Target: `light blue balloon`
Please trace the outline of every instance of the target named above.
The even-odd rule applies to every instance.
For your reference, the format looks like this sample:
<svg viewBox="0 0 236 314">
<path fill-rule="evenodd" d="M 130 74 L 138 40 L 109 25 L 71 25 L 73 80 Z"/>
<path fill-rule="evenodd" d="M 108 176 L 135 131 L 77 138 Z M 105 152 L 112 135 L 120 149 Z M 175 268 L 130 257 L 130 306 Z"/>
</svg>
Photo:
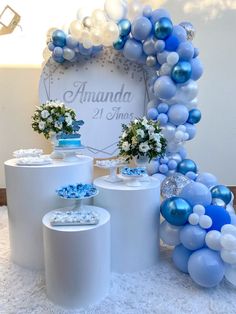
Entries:
<svg viewBox="0 0 236 314">
<path fill-rule="evenodd" d="M 194 138 L 196 134 L 196 132 L 197 130 L 195 125 L 187 123 L 184 124 L 186 128 L 186 132 L 188 133 L 189 137 L 188 141 L 189 140 L 190 140 Z"/>
<path fill-rule="evenodd" d="M 199 79 L 202 76 L 203 72 L 203 67 L 201 61 L 200 62 L 199 58 L 195 58 L 191 60 L 191 69 L 192 67 L 191 79 L 195 80 L 195 81 Z"/>
<path fill-rule="evenodd" d="M 171 35 L 173 29 L 173 25 L 171 20 L 168 18 L 164 17 L 160 19 L 154 24 L 154 33 L 157 38 L 157 39 L 161 39 L 163 40 L 167 38 Z"/>
<path fill-rule="evenodd" d="M 158 112 L 161 113 L 167 113 L 168 112 L 169 106 L 168 105 L 164 103 L 160 103 L 157 108 Z"/>
<path fill-rule="evenodd" d="M 191 182 L 183 188 L 179 196 L 188 201 L 191 206 L 194 206 L 198 204 L 205 206 L 207 206 L 211 204 L 212 199 L 211 194 L 208 188 L 204 185 L 198 182 Z"/>
<path fill-rule="evenodd" d="M 143 16 L 141 17 L 139 17 L 133 21 L 131 28 L 131 32 L 133 37 L 136 39 L 141 41 L 147 39 L 147 38 L 150 34 L 152 29 L 152 24 L 149 19 Z"/>
<path fill-rule="evenodd" d="M 191 65 L 189 62 L 185 61 L 179 61 L 173 68 L 171 74 L 172 79 L 177 83 L 181 83 L 181 84 L 185 83 L 190 79 L 192 71 Z"/>
<path fill-rule="evenodd" d="M 149 110 L 148 108 L 147 115 L 148 119 L 156 120 L 158 116 L 158 112 L 156 108 L 150 108 Z"/>
<path fill-rule="evenodd" d="M 160 162 L 163 164 L 167 164 L 169 160 L 169 158 L 165 156 L 161 158 L 160 157 Z"/>
<path fill-rule="evenodd" d="M 62 48 L 57 46 L 56 48 L 55 46 L 55 50 L 54 48 L 53 52 L 56 58 L 57 57 L 63 57 L 63 49 Z"/>
<path fill-rule="evenodd" d="M 168 165 L 169 170 L 175 170 L 177 167 L 177 162 L 176 161 L 172 159 L 173 160 L 169 160 Z"/>
<path fill-rule="evenodd" d="M 180 43 L 179 47 L 178 48 L 177 53 L 178 53 L 181 60 L 188 61 L 192 59 L 194 55 L 194 48 L 191 42 L 188 41 Z"/>
<path fill-rule="evenodd" d="M 167 62 L 167 57 L 169 53 L 166 51 L 162 51 L 164 52 L 157 53 L 157 60 L 159 63 L 161 65 Z"/>
<path fill-rule="evenodd" d="M 197 176 L 197 174 L 191 171 L 190 171 L 185 174 L 189 179 L 190 179 L 194 181 L 196 180 Z"/>
<path fill-rule="evenodd" d="M 58 63 L 62 63 L 66 60 L 62 57 L 58 57 L 54 55 L 54 52 L 52 55 L 53 60 Z"/>
<path fill-rule="evenodd" d="M 180 234 L 180 240 L 183 245 L 189 250 L 193 250 L 192 251 L 202 248 L 205 244 L 205 241 L 206 231 L 198 226 L 199 225 L 193 225 L 187 224 L 181 229 Z"/>
<path fill-rule="evenodd" d="M 173 249 L 172 258 L 174 263 L 177 269 L 185 273 L 188 273 L 188 263 L 189 259 L 193 252 L 187 249 L 181 244 L 177 246 L 176 246 L 174 250 Z"/>
<path fill-rule="evenodd" d="M 172 35 L 176 36 L 179 40 L 179 42 L 183 42 L 187 40 L 187 35 L 185 29 L 179 25 L 177 25 L 173 27 Z"/>
<path fill-rule="evenodd" d="M 74 38 L 70 35 L 69 34 L 66 38 L 66 46 L 69 48 L 73 49 L 78 46 L 79 42 Z"/>
<path fill-rule="evenodd" d="M 188 269 L 190 276 L 194 282 L 203 287 L 210 288 L 215 286 L 220 283 L 224 276 L 225 270 L 224 264 L 218 252 L 213 251 L 207 248 L 203 248 L 195 252 L 190 256 L 188 264 Z"/>
<path fill-rule="evenodd" d="M 132 61 L 136 61 L 141 57 L 143 52 L 142 45 L 140 42 L 134 39 L 128 39 L 125 44 L 123 52 L 124 55 L 127 59 Z"/>
<path fill-rule="evenodd" d="M 155 49 L 157 53 L 160 53 L 164 51 L 165 47 L 165 41 L 163 40 L 157 40 L 155 44 Z"/>
<path fill-rule="evenodd" d="M 185 148 L 183 147 L 181 147 L 179 151 L 179 153 L 182 159 L 186 159 L 187 155 L 187 152 Z"/>
<path fill-rule="evenodd" d="M 161 164 L 159 167 L 159 172 L 163 174 L 166 174 L 168 171 L 169 170 L 167 165 L 165 164 Z"/>
<path fill-rule="evenodd" d="M 121 19 L 118 23 L 118 27 L 120 32 L 120 36 L 123 37 L 125 37 L 129 35 L 131 30 L 131 24 L 129 20 L 127 19 Z"/>
<path fill-rule="evenodd" d="M 156 46 L 155 48 L 156 41 L 152 38 L 154 37 L 152 37 L 148 38 L 148 39 L 144 41 L 143 46 L 143 50 L 146 55 L 154 55 L 156 52 Z"/>
<path fill-rule="evenodd" d="M 146 5 L 143 10 L 143 14 L 144 16 L 149 18 L 150 16 L 151 18 L 152 12 L 152 7 L 150 5 Z"/>
<path fill-rule="evenodd" d="M 217 179 L 213 174 L 205 172 L 199 174 L 196 180 L 196 182 L 202 183 L 203 184 L 209 188 L 218 184 L 218 180 Z"/>
<path fill-rule="evenodd" d="M 80 54 L 86 56 L 90 56 L 93 50 L 93 48 L 92 47 L 87 49 L 88 48 L 86 48 L 81 44 L 79 44 L 79 50 Z"/>
<path fill-rule="evenodd" d="M 55 46 L 52 42 L 49 42 L 48 45 L 48 49 L 52 52 L 54 50 Z"/>
<path fill-rule="evenodd" d="M 154 84 L 154 90 L 155 96 L 159 97 L 161 99 L 168 99 L 172 98 L 175 95 L 176 91 L 176 87 L 172 80 L 167 76 L 162 76 L 158 78 Z"/>
<path fill-rule="evenodd" d="M 170 106 L 170 108 L 168 112 L 169 122 L 170 122 L 177 126 L 177 125 L 181 125 L 185 123 L 187 120 L 189 116 L 189 112 L 186 106 L 179 104 L 174 105 Z"/>
<path fill-rule="evenodd" d="M 168 120 L 168 116 L 166 114 L 162 113 L 160 113 L 157 117 L 157 121 L 159 122 L 161 126 L 165 126 L 167 124 Z"/>
<path fill-rule="evenodd" d="M 156 9 L 158 10 L 154 10 L 151 15 L 150 19 L 153 25 L 155 25 L 156 22 L 162 18 L 165 17 L 170 19 L 170 15 L 169 15 L 168 11 L 167 11 L 164 9 Z"/>
</svg>

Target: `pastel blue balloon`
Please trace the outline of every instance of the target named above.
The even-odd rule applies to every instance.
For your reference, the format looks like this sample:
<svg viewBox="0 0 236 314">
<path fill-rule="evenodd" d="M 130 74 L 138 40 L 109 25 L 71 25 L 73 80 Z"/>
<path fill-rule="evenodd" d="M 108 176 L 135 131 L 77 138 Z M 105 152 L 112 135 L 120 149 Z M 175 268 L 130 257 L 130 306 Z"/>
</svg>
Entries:
<svg viewBox="0 0 236 314">
<path fill-rule="evenodd" d="M 80 54 L 86 56 L 90 56 L 93 50 L 93 48 L 92 47 L 87 49 L 88 48 L 86 48 L 81 44 L 79 44 L 79 50 Z"/>
<path fill-rule="evenodd" d="M 157 40 L 155 44 L 155 49 L 157 53 L 160 53 L 164 51 L 165 47 L 165 41 L 161 40 Z"/>
<path fill-rule="evenodd" d="M 157 108 L 158 112 L 161 113 L 167 113 L 168 112 L 169 106 L 168 105 L 164 103 L 160 103 Z"/>
<path fill-rule="evenodd" d="M 99 54 L 103 49 L 103 46 L 101 45 L 97 46 L 93 46 L 92 49 L 92 54 L 95 55 Z"/>
<path fill-rule="evenodd" d="M 177 167 L 177 162 L 176 161 L 172 159 L 172 161 L 171 159 L 168 163 L 168 166 L 169 170 L 175 170 Z"/>
<path fill-rule="evenodd" d="M 128 39 L 125 44 L 123 52 L 124 55 L 127 59 L 132 61 L 136 61 L 141 57 L 143 52 L 142 45 L 140 42 L 134 39 Z"/>
<path fill-rule="evenodd" d="M 232 225 L 236 225 L 236 214 L 230 214 L 231 222 Z"/>
<path fill-rule="evenodd" d="M 177 52 L 179 55 L 180 59 L 184 61 L 188 61 L 192 59 L 194 55 L 194 48 L 191 42 L 187 41 L 185 42 L 180 43 L 179 47 L 178 48 Z"/>
<path fill-rule="evenodd" d="M 189 111 L 189 116 L 187 122 L 193 124 L 197 124 L 201 119 L 201 111 L 197 109 L 193 109 Z"/>
<path fill-rule="evenodd" d="M 56 46 L 63 47 L 66 45 L 66 34 L 61 30 L 55 30 L 52 35 L 53 44 Z"/>
<path fill-rule="evenodd" d="M 209 188 L 218 184 L 218 180 L 217 179 L 213 174 L 205 172 L 199 174 L 196 180 L 196 182 L 202 183 L 203 184 Z"/>
<path fill-rule="evenodd" d="M 158 116 L 158 112 L 156 108 L 150 108 L 149 110 L 148 108 L 147 115 L 148 119 L 156 120 Z"/>
<path fill-rule="evenodd" d="M 220 206 L 214 205 L 210 205 L 205 207 L 205 214 L 209 216 L 212 220 L 212 225 L 211 227 L 207 229 L 207 231 L 214 230 L 222 231 L 221 230 L 222 226 L 223 226 L 226 224 L 230 224 L 231 222 L 230 214 L 228 212 L 225 208 Z"/>
<path fill-rule="evenodd" d="M 188 81 L 190 79 L 192 71 L 191 65 L 189 62 L 183 61 L 179 61 L 173 68 L 171 74 L 172 79 L 177 83 L 184 83 Z"/>
<path fill-rule="evenodd" d="M 196 173 L 197 171 L 197 167 L 196 163 L 193 160 L 189 159 L 183 159 L 178 165 L 177 171 L 185 175 L 186 173 L 191 171 L 192 172 Z"/>
<path fill-rule="evenodd" d="M 213 198 L 218 198 L 224 201 L 227 206 L 230 203 L 232 196 L 230 189 L 223 185 L 217 185 L 211 188 L 212 199 Z"/>
<path fill-rule="evenodd" d="M 179 153 L 182 159 L 186 159 L 187 155 L 187 152 L 185 148 L 183 147 L 182 146 L 179 150 Z"/>
<path fill-rule="evenodd" d="M 197 174 L 191 171 L 190 171 L 185 174 L 189 179 L 190 179 L 194 181 L 196 180 L 197 176 Z"/>
<path fill-rule="evenodd" d="M 185 273 L 188 273 L 188 262 L 190 257 L 193 252 L 187 249 L 181 244 L 177 246 L 176 246 L 174 250 L 173 249 L 172 258 L 174 263 L 177 269 Z"/>
<path fill-rule="evenodd" d="M 193 250 L 192 251 L 202 248 L 205 244 L 205 241 L 206 231 L 197 225 L 193 225 L 187 224 L 181 229 L 180 234 L 180 240 L 183 245 L 189 250 Z"/>
<path fill-rule="evenodd" d="M 167 62 L 167 60 L 168 52 L 166 51 L 162 51 L 164 52 L 157 53 L 157 59 L 158 63 L 162 65 L 163 64 Z"/>
<path fill-rule="evenodd" d="M 187 35 L 185 29 L 179 25 L 175 25 L 173 28 L 172 35 L 176 36 L 178 38 L 179 42 L 183 42 L 187 40 Z"/>
<path fill-rule="evenodd" d="M 190 140 L 194 138 L 196 134 L 196 126 L 192 124 L 186 123 L 183 125 L 187 128 L 186 129 L 187 134 L 188 132 L 189 138 L 188 140 Z"/>
<path fill-rule="evenodd" d="M 148 39 L 144 41 L 143 46 L 143 50 L 146 55 L 154 55 L 156 52 L 156 46 L 155 48 L 156 41 L 152 38 L 154 37 L 152 37 L 148 38 Z"/>
<path fill-rule="evenodd" d="M 151 15 L 150 19 L 153 25 L 155 25 L 155 23 L 159 20 L 164 17 L 170 19 L 170 15 L 169 15 L 168 11 L 167 11 L 164 9 L 156 9 L 158 10 L 154 10 Z"/>
<path fill-rule="evenodd" d="M 157 118 L 157 121 L 159 121 L 160 125 L 163 126 L 167 124 L 168 120 L 168 116 L 166 114 L 162 113 L 160 113 Z"/>
<path fill-rule="evenodd" d="M 165 164 L 161 164 L 159 167 L 159 172 L 163 174 L 166 174 L 168 171 L 169 170 L 167 165 Z"/>
<path fill-rule="evenodd" d="M 200 62 L 199 58 L 195 58 L 191 60 L 191 69 L 192 67 L 191 79 L 195 80 L 195 81 L 199 79 L 202 76 L 203 72 L 203 67 L 201 61 Z"/>
<path fill-rule="evenodd" d="M 123 37 L 125 37 L 129 35 L 131 31 L 131 24 L 129 20 L 127 19 L 121 19 L 118 23 L 118 27 L 120 32 L 120 36 Z"/>
<path fill-rule="evenodd" d="M 154 33 L 158 40 L 159 39 L 165 39 L 171 35 L 173 29 L 173 25 L 170 19 L 165 17 L 163 17 L 156 22 L 154 26 Z"/>
<path fill-rule="evenodd" d="M 55 46 L 55 49 L 53 51 L 54 56 L 57 57 L 63 57 L 63 49 L 62 48 L 57 46 L 56 48 Z"/>
<path fill-rule="evenodd" d="M 69 48 L 73 49 L 78 46 L 79 42 L 74 38 L 70 35 L 69 34 L 66 38 L 66 46 Z"/>
<path fill-rule="evenodd" d="M 52 53 L 52 57 L 55 62 L 60 63 L 62 63 L 66 60 L 62 57 L 58 57 L 53 54 Z"/>
<path fill-rule="evenodd" d="M 143 16 L 141 17 L 139 17 L 133 21 L 131 28 L 131 32 L 133 37 L 136 39 L 141 41 L 147 39 L 147 38 L 150 34 L 152 30 L 152 24 L 149 19 Z"/>
<path fill-rule="evenodd" d="M 169 121 L 175 125 L 180 125 L 184 124 L 187 120 L 189 116 L 189 112 L 186 106 L 179 104 L 174 105 L 170 106 L 170 108 L 168 112 Z"/>
<path fill-rule="evenodd" d="M 170 159 L 166 156 L 165 156 L 161 158 L 160 157 L 160 162 L 163 164 L 167 164 L 169 160 Z"/>
<path fill-rule="evenodd" d="M 188 271 L 193 281 L 199 285 L 203 287 L 210 288 L 215 286 L 219 284 L 223 278 L 225 272 L 224 263 L 220 257 L 219 253 L 211 250 L 207 248 L 203 248 L 193 253 L 190 257 L 188 263 Z"/>
<path fill-rule="evenodd" d="M 207 206 L 211 204 L 212 199 L 211 194 L 208 188 L 204 185 L 200 183 L 196 182 L 191 182 L 183 188 L 180 194 L 180 198 L 181 197 L 187 201 L 188 201 L 191 206 L 194 206 L 198 204 L 205 206 Z"/>
<path fill-rule="evenodd" d="M 179 41 L 177 37 L 173 35 L 172 35 L 168 37 L 165 42 L 165 49 L 168 51 L 176 51 L 179 45 Z"/>
<path fill-rule="evenodd" d="M 127 39 L 127 37 L 122 37 L 120 36 L 117 41 L 113 43 L 113 45 L 114 49 L 118 50 L 122 50 L 123 49 Z"/>
<path fill-rule="evenodd" d="M 54 50 L 55 46 L 52 42 L 49 42 L 48 45 L 48 49 L 52 52 Z"/>
<path fill-rule="evenodd" d="M 150 5 L 146 5 L 143 10 L 143 14 L 144 16 L 149 18 L 150 16 L 151 18 L 152 12 L 152 7 Z"/>
<path fill-rule="evenodd" d="M 167 199 L 162 202 L 161 207 L 161 213 L 164 218 L 171 224 L 179 226 L 181 225 L 185 225 L 187 223 L 189 215 L 192 213 L 192 208 L 191 206 L 185 199 L 178 197 L 173 196 L 173 197 Z"/>
<path fill-rule="evenodd" d="M 161 99 L 169 99 L 173 97 L 175 95 L 176 91 L 176 87 L 172 80 L 167 76 L 162 76 L 158 78 L 154 84 L 154 94 Z"/>
</svg>

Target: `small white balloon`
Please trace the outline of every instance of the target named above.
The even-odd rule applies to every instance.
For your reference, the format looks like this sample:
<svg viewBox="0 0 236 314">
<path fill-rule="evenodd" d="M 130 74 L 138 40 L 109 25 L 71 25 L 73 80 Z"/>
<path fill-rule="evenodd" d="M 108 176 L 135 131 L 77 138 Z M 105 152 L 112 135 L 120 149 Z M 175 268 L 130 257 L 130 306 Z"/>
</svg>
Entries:
<svg viewBox="0 0 236 314">
<path fill-rule="evenodd" d="M 183 140 L 186 141 L 189 139 L 189 134 L 188 133 L 184 133 L 184 135 Z"/>
<path fill-rule="evenodd" d="M 186 130 L 186 126 L 184 125 L 180 125 L 177 127 L 177 131 L 178 130 L 185 132 Z"/>
<path fill-rule="evenodd" d="M 102 44 L 102 31 L 98 28 L 92 28 L 90 31 L 90 36 L 91 42 L 92 42 L 94 46 L 98 46 Z"/>
<path fill-rule="evenodd" d="M 206 235 L 205 240 L 208 247 L 213 250 L 220 251 L 221 249 L 221 245 L 220 241 L 221 237 L 221 233 L 219 231 L 215 230 L 210 230 Z"/>
<path fill-rule="evenodd" d="M 224 249 L 222 249 L 221 252 L 221 257 L 223 261 L 229 264 L 236 264 L 236 251 L 231 251 Z"/>
<path fill-rule="evenodd" d="M 197 213 L 192 213 L 191 215 L 190 213 L 188 220 L 191 225 L 198 225 L 199 221 L 199 215 L 195 214 Z"/>
<path fill-rule="evenodd" d="M 119 28 L 117 24 L 111 21 L 106 24 L 105 32 L 105 36 L 107 36 L 111 41 L 112 42 L 116 42 L 119 37 Z"/>
<path fill-rule="evenodd" d="M 174 52 L 172 52 L 168 54 L 167 59 L 167 63 L 171 66 L 176 65 L 174 64 L 178 63 L 179 59 L 179 57 L 178 53 Z"/>
<path fill-rule="evenodd" d="M 171 71 L 171 67 L 168 63 L 164 63 L 161 67 L 159 71 L 160 75 L 170 75 Z"/>
<path fill-rule="evenodd" d="M 125 18 L 127 14 L 127 1 L 123 0 L 106 0 L 104 4 L 104 9 L 107 15 L 110 19 L 114 21 L 118 21 Z"/>
<path fill-rule="evenodd" d="M 193 212 L 199 215 L 200 217 L 200 215 L 204 215 L 205 213 L 205 207 L 199 204 L 197 206 L 196 204 L 193 208 Z"/>
<path fill-rule="evenodd" d="M 142 15 L 142 13 L 144 6 L 139 0 L 134 0 L 130 2 L 128 6 L 128 18 L 131 22 L 135 20 L 138 16 Z"/>
<path fill-rule="evenodd" d="M 86 17 L 90 16 L 91 14 L 91 9 L 90 9 L 87 7 L 84 7 L 80 8 L 77 12 L 77 16 L 76 14 L 77 19 L 81 21 Z"/>
<path fill-rule="evenodd" d="M 183 140 L 184 136 L 184 132 L 179 130 L 175 133 L 175 138 L 181 141 Z"/>
<path fill-rule="evenodd" d="M 73 59 L 75 55 L 75 54 L 74 50 L 73 50 L 69 48 L 65 47 L 63 50 L 63 55 L 64 59 L 69 60 L 69 61 Z"/>
<path fill-rule="evenodd" d="M 94 10 L 91 16 L 91 22 L 94 27 L 98 27 L 102 25 L 107 22 L 107 19 L 104 11 L 100 9 L 96 9 L 95 12 Z"/>
<path fill-rule="evenodd" d="M 221 245 L 224 249 L 232 251 L 236 250 L 236 237 L 235 237 L 231 234 L 223 234 L 220 241 L 221 243 Z"/>
<path fill-rule="evenodd" d="M 209 216 L 205 215 L 201 215 L 199 218 L 199 224 L 201 228 L 206 229 L 210 228 L 212 225 L 212 220 Z"/>
<path fill-rule="evenodd" d="M 71 36 L 77 40 L 80 40 L 81 38 L 81 34 L 84 28 L 83 27 L 82 23 L 80 21 L 76 20 L 72 22 L 71 21 L 70 28 L 70 32 Z"/>
<path fill-rule="evenodd" d="M 82 43 L 86 43 L 84 42 L 90 41 L 91 43 L 90 36 L 90 31 L 87 29 L 83 29 L 81 32 L 80 40 Z"/>
<path fill-rule="evenodd" d="M 232 236 L 236 237 L 236 226 L 235 226 L 231 224 L 224 224 L 226 225 L 222 226 L 221 231 L 222 235 L 229 234 L 234 235 Z"/>
</svg>

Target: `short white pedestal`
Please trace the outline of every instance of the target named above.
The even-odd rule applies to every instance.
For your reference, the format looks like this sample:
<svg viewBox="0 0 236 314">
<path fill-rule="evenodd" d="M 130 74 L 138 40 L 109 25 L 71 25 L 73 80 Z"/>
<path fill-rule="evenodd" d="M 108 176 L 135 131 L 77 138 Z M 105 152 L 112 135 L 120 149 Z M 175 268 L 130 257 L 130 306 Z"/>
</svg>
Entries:
<svg viewBox="0 0 236 314">
<path fill-rule="evenodd" d="M 138 271 L 143 270 L 157 263 L 159 255 L 159 221 L 160 199 L 160 184 L 158 180 L 151 178 L 149 182 L 142 182 L 141 187 L 132 187 L 125 185 L 126 179 L 121 182 L 114 183 L 110 183 L 104 180 L 103 176 L 94 181 L 95 186 L 99 189 L 99 194 L 94 200 L 94 204 L 107 209 L 111 215 L 111 241 L 112 271 L 122 273 Z"/>
<path fill-rule="evenodd" d="M 68 226 L 52 227 L 50 223 L 51 212 L 45 215 L 43 219 L 44 248 L 45 258 L 46 284 L 48 297 L 55 303 L 66 308 L 77 308 L 89 305 L 100 301 L 108 294 L 110 279 L 110 216 L 108 212 L 101 208 L 93 207 L 98 213 L 100 217 L 100 221 L 98 225 L 90 226 Z"/>
<path fill-rule="evenodd" d="M 42 217 L 51 210 L 56 208 L 71 205 L 64 200 L 59 198 L 56 194 L 55 190 L 63 185 L 79 182 L 87 183 L 91 183 L 93 178 L 93 158 L 85 156 L 80 156 L 78 162 L 72 163 L 54 160 L 52 164 L 41 166 L 17 166 L 15 158 L 5 162 L 5 170 L 7 193 L 11 254 L 12 260 L 19 265 L 31 269 L 44 269 L 43 256 Z"/>
</svg>

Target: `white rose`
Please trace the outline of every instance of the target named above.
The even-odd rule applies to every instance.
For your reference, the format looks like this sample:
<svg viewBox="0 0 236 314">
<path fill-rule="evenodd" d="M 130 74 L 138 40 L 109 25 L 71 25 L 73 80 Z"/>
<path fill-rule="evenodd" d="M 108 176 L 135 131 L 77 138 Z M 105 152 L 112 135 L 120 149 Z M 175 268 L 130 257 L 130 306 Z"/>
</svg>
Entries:
<svg viewBox="0 0 236 314">
<path fill-rule="evenodd" d="M 155 129 L 151 124 L 148 128 L 149 134 L 150 134 L 154 133 Z"/>
<path fill-rule="evenodd" d="M 138 129 L 137 131 L 137 135 L 141 137 L 142 138 L 143 138 L 145 134 L 143 130 L 142 129 Z"/>
<path fill-rule="evenodd" d="M 142 121 L 142 125 L 146 127 L 148 127 L 148 121 L 145 116 Z"/>
<path fill-rule="evenodd" d="M 72 119 L 70 115 L 68 116 L 66 116 L 65 120 L 68 126 L 72 125 L 73 120 Z"/>
<path fill-rule="evenodd" d="M 47 110 L 43 110 L 41 113 L 41 117 L 44 119 L 47 119 L 50 114 L 49 113 Z"/>
<path fill-rule="evenodd" d="M 40 121 L 38 125 L 39 129 L 39 130 L 43 131 L 45 129 L 45 125 L 46 123 L 42 121 Z"/>
<path fill-rule="evenodd" d="M 141 143 L 139 146 L 139 151 L 144 153 L 148 152 L 148 151 L 150 148 L 147 142 L 143 142 L 145 143 Z"/>
<path fill-rule="evenodd" d="M 127 135 L 128 134 L 124 131 L 122 135 L 122 139 L 124 139 Z"/>
<path fill-rule="evenodd" d="M 62 123 L 57 121 L 54 123 L 55 128 L 62 129 Z"/>
<path fill-rule="evenodd" d="M 125 152 L 129 151 L 130 147 L 130 145 L 126 140 L 124 143 L 123 141 L 122 148 Z"/>
<path fill-rule="evenodd" d="M 150 135 L 150 139 L 154 139 L 156 142 L 160 142 L 161 137 L 159 133 L 153 133 Z"/>
<path fill-rule="evenodd" d="M 47 120 L 48 124 L 49 123 L 53 122 L 53 120 L 51 116 L 49 116 Z"/>
<path fill-rule="evenodd" d="M 139 122 L 138 119 L 135 119 L 134 122 L 136 124 Z"/>
</svg>

